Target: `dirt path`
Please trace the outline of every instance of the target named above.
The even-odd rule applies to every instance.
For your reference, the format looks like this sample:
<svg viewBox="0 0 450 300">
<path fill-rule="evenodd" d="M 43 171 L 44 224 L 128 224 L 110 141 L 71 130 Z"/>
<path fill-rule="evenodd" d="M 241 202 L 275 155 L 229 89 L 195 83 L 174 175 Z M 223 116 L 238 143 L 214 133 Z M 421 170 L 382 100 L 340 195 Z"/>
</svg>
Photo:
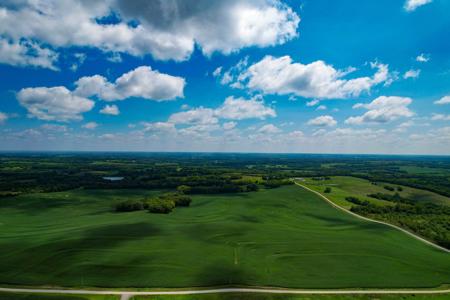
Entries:
<svg viewBox="0 0 450 300">
<path fill-rule="evenodd" d="M 36 289 L 14 288 L 0 288 L 0 292 L 37 293 L 53 294 L 96 295 L 121 295 L 121 300 L 125 300 L 136 295 L 178 295 L 201 294 L 234 293 L 258 293 L 281 294 L 322 294 L 326 295 L 341 294 L 355 295 L 372 294 L 445 294 L 450 293 L 450 289 L 442 290 L 411 290 L 407 289 L 403 290 L 311 290 L 289 289 L 254 288 L 226 288 L 208 289 L 186 290 L 158 291 L 134 291 L 106 290 L 75 290 L 53 289 Z"/>
<path fill-rule="evenodd" d="M 356 217 L 364 220 L 389 226 L 396 229 L 401 231 L 433 247 L 448 253 L 450 253 L 450 250 L 447 249 L 416 235 L 413 233 L 398 226 L 381 221 L 375 220 L 359 215 L 341 207 L 330 200 L 326 197 L 320 193 L 305 186 L 297 182 L 294 182 L 296 185 L 316 194 L 333 206 L 338 209 L 343 211 Z"/>
</svg>

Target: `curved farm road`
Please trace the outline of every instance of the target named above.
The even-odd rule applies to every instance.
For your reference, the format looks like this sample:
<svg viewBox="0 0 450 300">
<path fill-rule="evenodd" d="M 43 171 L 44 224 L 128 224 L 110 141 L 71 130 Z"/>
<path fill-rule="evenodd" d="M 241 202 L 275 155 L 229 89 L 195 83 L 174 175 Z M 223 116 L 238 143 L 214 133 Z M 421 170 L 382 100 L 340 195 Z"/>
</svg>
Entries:
<svg viewBox="0 0 450 300">
<path fill-rule="evenodd" d="M 381 224 L 386 225 L 401 231 L 413 237 L 418 240 L 427 244 L 433 247 L 448 253 L 450 253 L 450 250 L 433 243 L 421 237 L 416 235 L 411 232 L 404 229 L 395 225 L 391 224 L 381 221 L 375 220 L 361 216 L 348 210 L 343 208 L 336 204 L 326 197 L 320 193 L 294 181 L 295 184 L 319 196 L 330 204 L 336 208 L 354 216 L 361 219 L 372 222 Z"/>
</svg>

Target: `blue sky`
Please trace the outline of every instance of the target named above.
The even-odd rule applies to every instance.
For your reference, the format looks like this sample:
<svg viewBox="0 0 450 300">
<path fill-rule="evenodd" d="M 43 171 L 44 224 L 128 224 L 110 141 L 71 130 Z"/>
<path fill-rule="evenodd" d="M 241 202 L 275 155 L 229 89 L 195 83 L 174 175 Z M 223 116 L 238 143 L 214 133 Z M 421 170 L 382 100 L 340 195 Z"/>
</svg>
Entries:
<svg viewBox="0 0 450 300">
<path fill-rule="evenodd" d="M 7 0 L 0 4 L 0 150 L 201 151 L 329 153 L 450 154 L 450 2 L 445 0 L 399 0 L 335 1 L 317 0 L 287 1 L 270 0 L 192 1 L 183 0 L 157 1 L 73 1 L 21 1 Z"/>
</svg>

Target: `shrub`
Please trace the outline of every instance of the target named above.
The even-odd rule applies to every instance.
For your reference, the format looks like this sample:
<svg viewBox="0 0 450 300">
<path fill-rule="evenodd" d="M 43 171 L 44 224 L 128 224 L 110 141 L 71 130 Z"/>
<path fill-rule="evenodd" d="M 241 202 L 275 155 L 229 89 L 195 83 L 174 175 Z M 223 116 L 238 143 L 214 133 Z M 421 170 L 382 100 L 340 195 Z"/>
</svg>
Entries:
<svg viewBox="0 0 450 300">
<path fill-rule="evenodd" d="M 324 191 L 324 193 L 331 193 L 332 189 L 330 187 L 326 187 Z"/>
<path fill-rule="evenodd" d="M 151 199 L 146 202 L 148 211 L 151 213 L 161 213 L 165 214 L 169 213 L 174 209 L 175 205 L 175 203 L 171 200 L 164 199 L 158 198 L 153 198 L 155 199 Z"/>
<path fill-rule="evenodd" d="M 386 186 L 388 185 L 384 186 L 384 190 L 385 189 L 389 191 L 393 191 L 396 189 L 394 187 L 388 186 Z"/>
<path fill-rule="evenodd" d="M 185 194 L 189 194 L 191 191 L 191 187 L 187 185 L 181 185 L 177 187 L 177 191 L 180 193 Z"/>
<path fill-rule="evenodd" d="M 127 200 L 116 204 L 115 206 L 115 210 L 118 212 L 125 212 L 136 211 L 144 209 L 144 206 L 142 201 L 136 200 Z"/>
<path fill-rule="evenodd" d="M 251 183 L 249 184 L 247 184 L 246 188 L 248 192 L 254 191 L 258 191 L 259 188 L 257 184 Z"/>
<path fill-rule="evenodd" d="M 186 207 L 189 206 L 192 201 L 192 199 L 188 196 L 183 194 L 177 193 L 167 193 L 160 196 L 159 197 L 160 199 L 172 201 L 174 202 L 175 206 L 180 207 L 178 206 L 182 206 Z"/>
</svg>

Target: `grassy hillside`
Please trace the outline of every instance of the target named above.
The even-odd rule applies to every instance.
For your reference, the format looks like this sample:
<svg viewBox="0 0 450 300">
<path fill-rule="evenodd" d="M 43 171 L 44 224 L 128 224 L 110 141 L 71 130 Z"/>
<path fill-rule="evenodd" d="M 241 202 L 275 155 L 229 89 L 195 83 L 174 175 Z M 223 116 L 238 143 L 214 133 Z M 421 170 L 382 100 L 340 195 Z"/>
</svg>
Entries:
<svg viewBox="0 0 450 300">
<path fill-rule="evenodd" d="M 0 199 L 0 282 L 7 284 L 120 287 L 183 287 L 229 285 L 235 284 L 305 288 L 412 287 L 431 287 L 450 282 L 450 256 L 389 227 L 360 220 L 337 210 L 312 193 L 294 185 L 275 189 L 243 194 L 195 196 L 191 207 L 177 209 L 169 215 L 150 214 L 144 211 L 125 213 L 114 213 L 111 208 L 114 202 L 126 198 L 141 197 L 146 191 L 87 190 L 31 195 Z"/>
</svg>

